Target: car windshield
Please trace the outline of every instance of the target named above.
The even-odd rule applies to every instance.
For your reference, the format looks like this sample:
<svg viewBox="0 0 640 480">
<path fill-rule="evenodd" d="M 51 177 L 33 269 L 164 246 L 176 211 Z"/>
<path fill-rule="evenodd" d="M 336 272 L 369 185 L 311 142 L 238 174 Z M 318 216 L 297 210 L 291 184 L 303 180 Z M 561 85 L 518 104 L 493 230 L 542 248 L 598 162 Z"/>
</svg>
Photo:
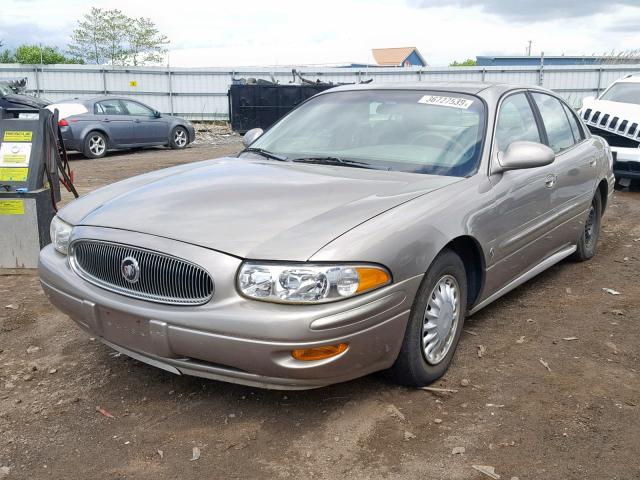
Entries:
<svg viewBox="0 0 640 480">
<path fill-rule="evenodd" d="M 599 100 L 604 100 L 623 103 L 640 104 L 640 83 L 622 82 L 612 85 L 602 96 Z"/>
<path fill-rule="evenodd" d="M 289 114 L 261 136 L 251 147 L 264 150 L 291 160 L 339 160 L 334 164 L 366 166 L 379 169 L 452 176 L 469 176 L 478 169 L 485 122 L 485 106 L 477 97 L 458 93 L 412 90 L 362 90 L 326 93 L 313 98 Z"/>
<path fill-rule="evenodd" d="M 14 93 L 8 85 L 1 83 L 0 84 L 0 96 L 10 95 Z"/>
</svg>

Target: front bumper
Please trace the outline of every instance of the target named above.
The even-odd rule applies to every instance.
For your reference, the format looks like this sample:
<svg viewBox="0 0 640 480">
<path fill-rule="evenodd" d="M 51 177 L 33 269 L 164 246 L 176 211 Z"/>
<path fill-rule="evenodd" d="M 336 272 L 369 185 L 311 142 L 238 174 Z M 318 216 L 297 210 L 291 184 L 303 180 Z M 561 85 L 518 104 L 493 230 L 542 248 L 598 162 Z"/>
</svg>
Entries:
<svg viewBox="0 0 640 480">
<path fill-rule="evenodd" d="M 640 179 L 640 148 L 610 147 L 614 158 L 613 165 L 613 172 L 616 178 L 621 178 Z"/>
<path fill-rule="evenodd" d="M 216 291 L 210 303 L 196 307 L 185 307 L 165 305 L 138 300 L 107 291 L 82 280 L 69 266 L 66 257 L 56 252 L 50 245 L 41 251 L 39 268 L 42 287 L 52 303 L 87 331 L 118 351 L 144 362 L 177 374 L 186 374 L 260 387 L 280 389 L 307 389 L 345 381 L 390 367 L 396 358 L 402 342 L 412 302 L 422 277 L 416 277 L 355 298 L 321 305 L 281 305 L 248 300 L 235 293 L 235 276 L 240 260 L 223 254 L 179 242 L 139 234 L 84 227 L 79 227 L 83 237 L 94 238 L 99 234 L 100 238 L 157 250 L 160 241 L 166 253 L 197 261 L 210 272 L 215 272 Z M 349 343 L 347 351 L 335 357 L 319 361 L 301 362 L 291 356 L 291 350 L 338 343 Z M 228 286 L 228 277 L 234 280 Z"/>
<path fill-rule="evenodd" d="M 194 142 L 196 138 L 196 133 L 195 128 L 192 124 L 188 124 L 190 125 L 187 125 L 187 129 L 189 138 L 189 143 L 193 143 Z"/>
</svg>

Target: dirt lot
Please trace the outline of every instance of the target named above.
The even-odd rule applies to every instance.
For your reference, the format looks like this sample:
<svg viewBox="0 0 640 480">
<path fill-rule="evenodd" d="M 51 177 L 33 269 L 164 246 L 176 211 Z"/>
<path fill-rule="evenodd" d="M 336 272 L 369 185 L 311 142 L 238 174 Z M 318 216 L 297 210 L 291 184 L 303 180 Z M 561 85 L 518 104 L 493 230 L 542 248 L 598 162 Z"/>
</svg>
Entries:
<svg viewBox="0 0 640 480">
<path fill-rule="evenodd" d="M 561 263 L 468 320 L 452 369 L 436 386 L 454 389 L 455 393 L 438 394 L 399 388 L 378 375 L 314 391 L 283 393 L 173 375 L 119 355 L 81 332 L 67 317 L 52 308 L 41 291 L 35 272 L 0 271 L 0 468 L 0 479 L 113 479 L 360 478 L 489 479 L 471 465 L 493 466 L 501 479 L 640 479 L 640 324 L 640 224 L 640 192 L 617 192 L 606 218 L 599 253 L 593 261 L 581 264 Z M 220 155 L 240 149 L 236 138 L 214 146 L 202 143 L 179 153 L 160 149 L 117 154 L 98 161 L 74 160 L 73 166 L 80 191 L 85 193 L 99 186 L 146 171 Z M 99 405 L 115 417 L 107 418 L 95 410 Z M 200 450 L 200 458 L 192 461 L 194 446 Z M 604 287 L 618 290 L 620 296 L 604 292 Z M 456 447 L 464 447 L 464 453 L 451 454 Z"/>
</svg>

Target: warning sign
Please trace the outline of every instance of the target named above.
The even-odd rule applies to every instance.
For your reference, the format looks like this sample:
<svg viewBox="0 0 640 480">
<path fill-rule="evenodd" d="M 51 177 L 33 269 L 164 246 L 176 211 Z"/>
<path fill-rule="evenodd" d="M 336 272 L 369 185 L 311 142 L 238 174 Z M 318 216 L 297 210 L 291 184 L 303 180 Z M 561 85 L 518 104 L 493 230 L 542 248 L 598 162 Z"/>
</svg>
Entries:
<svg viewBox="0 0 640 480">
<path fill-rule="evenodd" d="M 28 176 L 29 168 L 2 167 L 0 167 L 0 181 L 11 182 L 22 182 L 26 181 Z"/>
<path fill-rule="evenodd" d="M 5 143 L 0 144 L 0 167 L 26 167 L 29 165 L 29 161 L 32 145 L 32 143 L 3 142 Z"/>
<path fill-rule="evenodd" d="M 13 200 L 0 200 L 0 215 L 24 215 L 25 212 L 24 201 L 19 199 Z"/>
<path fill-rule="evenodd" d="M 5 131 L 3 139 L 4 142 L 32 142 L 33 131 Z"/>
</svg>

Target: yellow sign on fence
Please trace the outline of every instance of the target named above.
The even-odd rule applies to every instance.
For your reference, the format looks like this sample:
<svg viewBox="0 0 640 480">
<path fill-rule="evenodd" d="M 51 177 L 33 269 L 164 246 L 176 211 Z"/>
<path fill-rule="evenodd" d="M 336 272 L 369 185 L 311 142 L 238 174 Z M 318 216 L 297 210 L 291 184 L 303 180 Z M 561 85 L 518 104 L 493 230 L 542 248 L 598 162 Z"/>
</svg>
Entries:
<svg viewBox="0 0 640 480">
<path fill-rule="evenodd" d="M 13 200 L 0 200 L 0 215 L 24 215 L 25 211 L 24 205 L 24 201 L 19 199 Z"/>
<path fill-rule="evenodd" d="M 5 131 L 3 141 L 6 142 L 32 142 L 33 131 Z"/>
</svg>

